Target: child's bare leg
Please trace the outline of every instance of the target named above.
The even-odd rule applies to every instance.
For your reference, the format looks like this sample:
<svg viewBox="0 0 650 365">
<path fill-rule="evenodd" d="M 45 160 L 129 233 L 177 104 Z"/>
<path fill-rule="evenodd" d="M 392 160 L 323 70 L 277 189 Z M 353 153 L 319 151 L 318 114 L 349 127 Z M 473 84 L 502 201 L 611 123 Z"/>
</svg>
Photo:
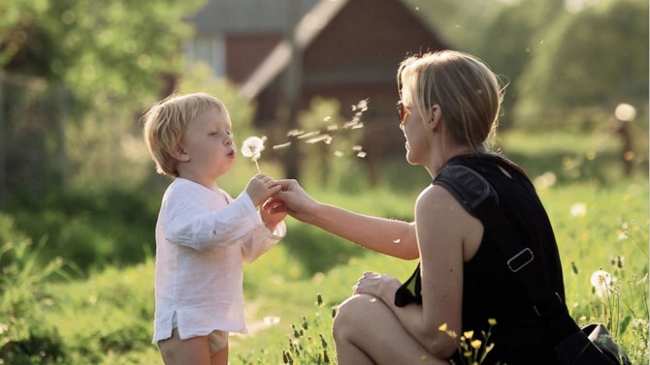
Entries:
<svg viewBox="0 0 650 365">
<path fill-rule="evenodd" d="M 225 348 L 215 353 L 212 353 L 211 360 L 211 365 L 228 365 L 228 347 L 226 346 Z"/>
<path fill-rule="evenodd" d="M 165 365 L 183 365 L 187 364 L 204 365 L 211 365 L 211 356 L 207 337 L 205 336 L 194 337 L 186 340 L 181 340 L 178 336 L 177 330 L 173 330 L 173 336 L 169 339 L 161 341 L 158 344 Z"/>
</svg>

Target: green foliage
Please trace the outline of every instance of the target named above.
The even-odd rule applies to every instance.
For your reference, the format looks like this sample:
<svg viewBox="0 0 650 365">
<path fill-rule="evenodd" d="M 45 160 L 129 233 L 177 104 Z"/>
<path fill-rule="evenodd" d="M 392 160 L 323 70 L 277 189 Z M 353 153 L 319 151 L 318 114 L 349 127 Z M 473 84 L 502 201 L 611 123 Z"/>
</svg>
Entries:
<svg viewBox="0 0 650 365">
<path fill-rule="evenodd" d="M 573 112 L 579 112 L 578 116 L 592 115 L 593 118 L 605 123 L 619 102 L 631 103 L 639 109 L 647 108 L 648 86 L 648 52 L 638 45 L 648 43 L 647 8 L 647 2 L 632 0 L 605 1 L 601 6 L 588 7 L 576 14 L 567 14 L 557 21 L 542 37 L 544 44 L 537 49 L 537 54 L 530 62 L 516 87 L 522 100 L 518 105 L 515 113 L 518 120 L 530 127 L 537 126 L 541 128 L 565 125 Z M 594 36 L 593 29 L 598 29 L 598 36 Z M 605 116 L 593 115 L 599 112 Z"/>
<path fill-rule="evenodd" d="M 47 265 L 41 265 L 38 256 L 38 248 L 32 247 L 31 241 L 25 239 L 23 234 L 13 228 L 12 219 L 0 214 L 0 364 L 64 364 L 66 349 L 56 328 L 43 320 L 45 309 L 51 307 L 53 303 L 50 296 L 45 292 L 46 281 L 61 268 L 61 259 L 51 260 Z"/>
<path fill-rule="evenodd" d="M 9 209 L 18 227 L 35 241 L 43 240 L 44 244 L 38 255 L 44 260 L 54 256 L 59 256 L 64 258 L 68 271 L 86 273 L 92 268 L 97 268 L 109 263 L 122 264 L 141 262 L 147 254 L 153 253 L 154 241 L 153 232 L 161 192 L 113 189 L 100 191 L 79 191 L 54 192 L 39 199 L 25 197 L 16 199 L 10 203 Z"/>
<path fill-rule="evenodd" d="M 100 95 L 131 97 L 151 94 L 159 89 L 161 74 L 172 71 L 178 67 L 178 45 L 189 33 L 189 27 L 181 20 L 203 2 L 197 0 L 180 2 L 164 0 L 137 2 L 124 0 L 104 2 L 93 2 L 77 0 L 56 1 L 52 0 L 19 0 L 0 3 L 0 11 L 3 15 L 0 25 L 0 69 L 62 81 L 77 99 L 93 102 Z"/>
</svg>

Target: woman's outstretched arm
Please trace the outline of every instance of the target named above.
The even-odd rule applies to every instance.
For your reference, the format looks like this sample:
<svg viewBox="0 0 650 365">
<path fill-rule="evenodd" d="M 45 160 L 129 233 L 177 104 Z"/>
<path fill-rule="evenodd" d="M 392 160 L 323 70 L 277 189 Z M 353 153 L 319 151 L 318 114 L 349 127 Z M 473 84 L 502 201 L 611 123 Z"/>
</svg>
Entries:
<svg viewBox="0 0 650 365">
<path fill-rule="evenodd" d="M 302 188 L 296 180 L 277 180 L 283 187 L 283 191 L 277 194 L 278 198 L 284 201 L 290 214 L 295 218 L 306 223 L 314 225 L 324 230 L 372 250 L 395 257 L 406 259 L 415 259 L 419 257 L 416 237 L 415 224 L 403 221 L 371 216 L 357 213 L 313 200 Z"/>
</svg>

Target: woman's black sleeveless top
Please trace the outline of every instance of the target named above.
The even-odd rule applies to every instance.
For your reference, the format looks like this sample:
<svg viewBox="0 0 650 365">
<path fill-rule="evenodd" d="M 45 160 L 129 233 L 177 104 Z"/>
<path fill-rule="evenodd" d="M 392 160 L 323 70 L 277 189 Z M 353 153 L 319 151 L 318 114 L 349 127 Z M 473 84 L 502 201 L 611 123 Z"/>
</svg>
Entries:
<svg viewBox="0 0 650 365">
<path fill-rule="evenodd" d="M 502 253 L 495 244 L 484 237 L 474 257 L 463 265 L 462 327 L 464 332 L 473 330 L 475 338 L 489 328 L 488 319 L 496 319 L 497 325 L 492 327 L 490 341 L 494 343 L 494 348 L 482 364 L 506 363 L 510 365 L 518 365 L 553 364 L 557 363 L 552 347 L 545 343 L 545 327 L 533 310 L 525 289 L 508 270 Z M 547 283 L 564 299 L 564 290 L 562 273 L 557 246 L 548 217 L 530 181 L 522 170 L 513 163 L 498 155 L 486 154 L 474 154 L 457 156 L 449 160 L 447 164 L 459 164 L 471 168 L 485 178 L 496 191 L 507 191 L 512 193 L 498 194 L 499 207 L 507 210 L 506 214 L 524 214 L 529 226 L 523 229 L 540 238 L 531 243 L 536 258 L 544 264 Z M 414 273 L 396 293 L 395 302 L 397 306 L 422 303 L 420 268 L 419 264 Z M 435 179 L 432 183 L 451 189 Z M 453 359 L 456 364 L 460 363 L 457 353 Z M 439 331 L 435 327 L 431 331 Z M 453 191 L 449 191 L 457 198 Z"/>
</svg>

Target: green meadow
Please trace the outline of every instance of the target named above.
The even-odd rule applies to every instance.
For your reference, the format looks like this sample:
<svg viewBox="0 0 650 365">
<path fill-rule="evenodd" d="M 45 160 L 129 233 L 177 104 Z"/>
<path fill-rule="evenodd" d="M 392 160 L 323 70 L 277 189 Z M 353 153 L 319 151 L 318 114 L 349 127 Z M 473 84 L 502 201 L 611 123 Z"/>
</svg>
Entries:
<svg viewBox="0 0 650 365">
<path fill-rule="evenodd" d="M 648 363 L 648 176 L 640 172 L 629 178 L 622 178 L 616 142 L 603 135 L 580 137 L 559 133 L 533 136 L 510 132 L 499 143 L 510 157 L 523 164 L 535 182 L 553 224 L 562 257 L 568 304 L 573 315 L 582 324 L 597 322 L 605 323 L 636 364 Z M 153 253 L 143 245 L 130 247 L 142 257 L 137 263 L 106 259 L 84 271 L 54 240 L 69 240 L 65 234 L 34 241 L 19 231 L 28 225 L 18 216 L 1 215 L 0 237 L 3 241 L 0 314 L 0 360 L 8 364 L 162 364 L 156 347 L 151 344 L 153 309 Z M 405 279 L 416 264 L 363 251 L 354 245 L 288 217 L 288 235 L 280 244 L 245 269 L 246 310 L 250 334 L 231 336 L 231 364 L 336 363 L 331 332 L 331 320 L 335 306 L 351 294 L 351 287 L 364 271 L 377 271 Z M 338 188 L 319 188 L 315 182 L 307 189 L 319 200 L 365 213 L 408 220 L 412 218 L 412 207 L 419 190 L 429 183 L 424 171 L 396 162 L 385 174 L 382 185 L 370 187 L 362 181 L 351 183 L 341 177 Z M 605 270 L 614 277 L 614 293 L 602 299 L 595 294 L 590 279 L 595 270 Z M 111 242 L 110 231 L 92 223 L 97 217 L 71 218 L 84 227 L 79 229 L 96 242 Z M 235 194 L 250 172 L 250 162 L 241 160 L 235 176 L 242 177 L 221 184 Z M 153 232 L 153 220 L 141 218 L 145 227 L 133 227 L 135 232 Z M 116 235 L 129 227 L 112 217 Z M 335 167 L 342 172 L 348 170 L 350 161 L 343 161 Z M 157 206 L 153 201 L 147 211 L 155 213 Z M 106 250 L 119 258 L 119 251 Z M 262 164 L 272 174 L 274 167 Z M 398 174 L 409 179 L 394 179 Z"/>
</svg>

